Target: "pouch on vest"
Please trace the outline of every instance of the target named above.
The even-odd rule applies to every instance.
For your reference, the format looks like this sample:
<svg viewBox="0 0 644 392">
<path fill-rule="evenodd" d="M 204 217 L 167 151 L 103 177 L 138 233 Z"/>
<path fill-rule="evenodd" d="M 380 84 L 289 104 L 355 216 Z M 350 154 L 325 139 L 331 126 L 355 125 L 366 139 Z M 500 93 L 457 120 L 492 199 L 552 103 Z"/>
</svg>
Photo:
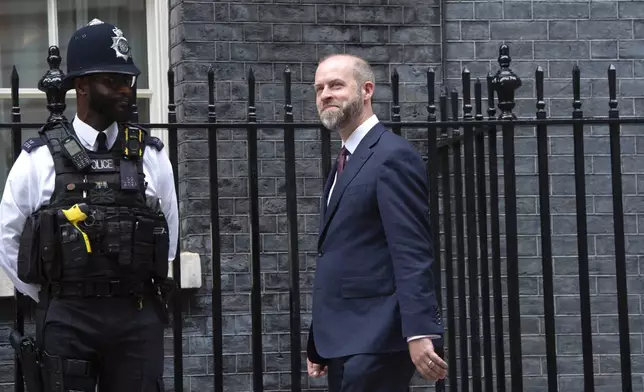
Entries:
<svg viewBox="0 0 644 392">
<path fill-rule="evenodd" d="M 157 278 L 166 278 L 168 275 L 169 263 L 168 259 L 169 247 L 169 235 L 167 223 L 164 216 L 162 214 L 154 230 L 154 269 Z"/>
<path fill-rule="evenodd" d="M 40 214 L 37 212 L 28 216 L 20 238 L 18 251 L 17 266 L 18 278 L 26 283 L 42 284 L 43 282 L 40 246 Z"/>
<path fill-rule="evenodd" d="M 121 214 L 119 224 L 119 231 L 120 237 L 119 248 L 120 246 L 118 261 L 121 266 L 130 266 L 133 261 L 133 241 L 134 230 L 136 218 L 127 215 L 127 209 L 125 209 Z"/>
<path fill-rule="evenodd" d="M 80 231 L 70 223 L 67 220 L 61 211 L 59 215 L 59 227 L 61 250 L 63 262 L 65 266 L 65 270 L 69 270 L 73 273 L 78 272 L 72 270 L 83 270 L 88 263 L 89 256 L 84 237 Z"/>
<path fill-rule="evenodd" d="M 53 211 L 43 211 L 40 215 L 40 227 L 41 257 L 43 265 L 43 270 L 45 279 L 54 280 L 60 279 L 62 272 L 62 266 L 58 259 L 59 253 L 58 247 L 57 228 L 58 224 L 57 219 L 57 213 Z"/>
<path fill-rule="evenodd" d="M 120 252 L 120 222 L 118 221 L 113 222 L 109 221 L 105 221 L 106 228 L 106 232 L 104 237 L 103 246 L 104 251 L 110 255 L 118 255 Z"/>
<path fill-rule="evenodd" d="M 133 247 L 133 255 L 136 265 L 136 273 L 150 274 L 154 266 L 154 235 L 155 221 L 149 217 L 139 216 L 135 225 Z"/>
</svg>

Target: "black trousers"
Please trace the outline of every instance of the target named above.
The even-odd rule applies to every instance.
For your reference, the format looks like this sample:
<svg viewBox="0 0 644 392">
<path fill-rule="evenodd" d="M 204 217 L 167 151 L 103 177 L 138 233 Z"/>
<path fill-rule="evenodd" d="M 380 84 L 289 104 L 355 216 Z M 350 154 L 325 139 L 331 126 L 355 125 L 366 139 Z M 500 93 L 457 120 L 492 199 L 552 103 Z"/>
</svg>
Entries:
<svg viewBox="0 0 644 392">
<path fill-rule="evenodd" d="M 36 324 L 38 342 L 43 354 L 45 386 L 45 391 L 60 392 L 73 391 L 94 392 L 98 384 L 98 392 L 163 392 L 164 328 L 167 322 L 162 311 L 160 299 L 148 294 L 139 302 L 135 297 L 111 298 L 53 298 L 38 303 Z"/>
<path fill-rule="evenodd" d="M 395 353 L 387 354 L 363 354 L 340 358 L 331 359 L 328 365 L 328 380 L 329 392 L 407 392 L 413 375 L 415 371 L 415 366 L 412 362 L 408 350 Z"/>
</svg>

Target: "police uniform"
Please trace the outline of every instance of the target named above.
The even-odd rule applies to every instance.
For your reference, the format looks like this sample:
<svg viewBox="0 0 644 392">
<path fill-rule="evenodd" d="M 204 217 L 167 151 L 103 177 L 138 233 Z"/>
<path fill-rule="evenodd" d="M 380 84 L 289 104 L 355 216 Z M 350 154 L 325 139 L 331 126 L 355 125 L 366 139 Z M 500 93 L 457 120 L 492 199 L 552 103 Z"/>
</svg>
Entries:
<svg viewBox="0 0 644 392">
<path fill-rule="evenodd" d="M 113 124 L 101 133 L 76 117 L 71 121 L 44 125 L 37 137 L 27 141 L 9 174 L 0 206 L 0 265 L 18 290 L 36 300 L 36 340 L 40 355 L 41 380 L 44 391 L 94 391 L 147 392 L 163 390 L 164 327 L 168 322 L 163 294 L 170 262 L 174 259 L 177 247 L 178 215 L 172 168 L 162 142 L 136 124 Z M 97 72 L 121 73 L 135 76 L 140 73 L 133 62 L 127 40 L 116 26 L 94 20 L 73 35 L 68 46 L 66 88 L 71 88 L 74 77 Z"/>
</svg>

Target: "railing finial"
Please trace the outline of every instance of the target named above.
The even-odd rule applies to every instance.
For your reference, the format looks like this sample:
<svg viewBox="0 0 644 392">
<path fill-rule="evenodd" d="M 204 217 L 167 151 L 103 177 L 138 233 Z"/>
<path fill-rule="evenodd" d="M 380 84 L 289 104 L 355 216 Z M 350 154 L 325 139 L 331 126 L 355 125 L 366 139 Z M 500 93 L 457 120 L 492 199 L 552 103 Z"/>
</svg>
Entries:
<svg viewBox="0 0 644 392">
<path fill-rule="evenodd" d="M 59 47 L 54 45 L 49 47 L 47 61 L 49 65 L 49 69 L 38 83 L 38 89 L 46 93 L 47 101 L 47 109 L 51 112 L 46 122 L 59 121 L 67 121 L 63 113 L 66 109 L 65 98 L 67 92 L 62 86 L 63 79 L 65 75 L 60 68 L 61 60 Z"/>
<path fill-rule="evenodd" d="M 492 81 L 494 87 L 497 93 L 498 99 L 498 106 L 501 111 L 499 118 L 502 119 L 514 119 L 516 117 L 512 111 L 516 104 L 515 101 L 515 92 L 522 84 L 521 80 L 510 68 L 511 59 L 508 45 L 504 44 L 499 47 L 499 54 L 498 61 L 501 68 L 496 74 Z"/>
</svg>

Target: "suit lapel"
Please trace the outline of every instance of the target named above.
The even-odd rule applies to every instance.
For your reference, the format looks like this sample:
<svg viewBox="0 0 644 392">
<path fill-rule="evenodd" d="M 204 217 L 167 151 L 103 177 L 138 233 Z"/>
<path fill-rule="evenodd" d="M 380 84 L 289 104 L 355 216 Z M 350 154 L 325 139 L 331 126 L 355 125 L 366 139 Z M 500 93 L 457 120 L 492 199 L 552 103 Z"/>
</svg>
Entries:
<svg viewBox="0 0 644 392">
<path fill-rule="evenodd" d="M 324 236 L 324 233 L 334 213 L 338 206 L 339 201 L 346 188 L 350 183 L 373 153 L 372 149 L 373 145 L 377 142 L 380 136 L 386 129 L 378 122 L 365 136 L 349 159 L 342 173 L 336 182 L 331 198 L 326 208 L 320 218 L 321 222 L 320 239 L 320 244 Z M 327 189 L 323 203 L 326 204 L 326 200 L 328 193 Z M 332 185 L 333 179 L 331 176 L 330 182 Z M 336 173 L 334 169 L 332 176 Z M 328 187 L 332 186 L 328 183 Z"/>
<path fill-rule="evenodd" d="M 320 235 L 323 229 L 325 220 L 324 219 L 327 209 L 327 203 L 329 192 L 334 181 L 335 175 L 337 168 L 337 160 L 333 165 L 330 171 L 325 184 L 321 201 L 320 208 L 319 231 Z"/>
<path fill-rule="evenodd" d="M 368 148 L 362 148 L 358 147 L 347 163 L 343 172 L 337 180 L 330 199 L 325 215 L 325 226 L 326 226 L 338 205 L 338 203 L 347 186 L 357 174 L 372 153 Z"/>
</svg>

